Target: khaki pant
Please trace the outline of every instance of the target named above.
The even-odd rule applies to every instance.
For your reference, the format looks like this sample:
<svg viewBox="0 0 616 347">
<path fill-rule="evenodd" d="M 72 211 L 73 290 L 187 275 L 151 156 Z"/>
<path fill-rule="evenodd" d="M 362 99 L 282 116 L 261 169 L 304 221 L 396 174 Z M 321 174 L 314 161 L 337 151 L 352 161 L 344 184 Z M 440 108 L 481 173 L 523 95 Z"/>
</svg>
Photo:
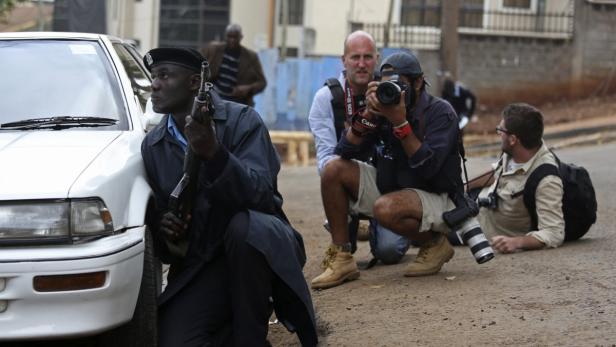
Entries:
<svg viewBox="0 0 616 347">
<path fill-rule="evenodd" d="M 449 211 L 454 209 L 455 205 L 446 193 L 436 194 L 413 188 L 405 188 L 415 191 L 418 195 L 421 201 L 422 207 L 422 217 L 419 232 L 431 231 L 435 231 L 443 233 L 447 233 L 451 230 L 445 223 L 442 218 L 443 212 Z M 359 165 L 360 173 L 360 180 L 358 192 L 358 200 L 349 202 L 350 212 L 354 214 L 362 214 L 367 216 L 373 218 L 373 207 L 376 200 L 382 195 L 378 189 L 376 182 L 376 167 L 361 161 L 355 161 Z"/>
</svg>

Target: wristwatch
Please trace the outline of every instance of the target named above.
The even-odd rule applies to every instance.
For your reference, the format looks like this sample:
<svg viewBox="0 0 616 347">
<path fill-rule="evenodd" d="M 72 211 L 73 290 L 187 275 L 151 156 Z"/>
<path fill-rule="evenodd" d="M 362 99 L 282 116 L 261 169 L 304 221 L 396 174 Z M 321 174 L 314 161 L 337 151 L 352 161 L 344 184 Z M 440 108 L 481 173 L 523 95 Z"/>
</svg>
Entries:
<svg viewBox="0 0 616 347">
<path fill-rule="evenodd" d="M 393 134 L 397 139 L 402 140 L 408 136 L 411 133 L 412 129 L 408 121 L 404 121 L 403 123 L 397 126 L 392 127 Z"/>
</svg>

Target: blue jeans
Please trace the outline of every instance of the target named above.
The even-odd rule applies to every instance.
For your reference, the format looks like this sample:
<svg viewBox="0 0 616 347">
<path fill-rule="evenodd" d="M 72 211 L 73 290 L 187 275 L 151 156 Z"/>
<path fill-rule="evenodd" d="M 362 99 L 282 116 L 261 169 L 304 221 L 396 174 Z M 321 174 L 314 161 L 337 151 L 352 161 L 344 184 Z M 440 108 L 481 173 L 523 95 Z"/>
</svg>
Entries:
<svg viewBox="0 0 616 347">
<path fill-rule="evenodd" d="M 395 264 L 399 262 L 406 253 L 411 244 L 411 241 L 405 237 L 397 234 L 390 230 L 382 226 L 380 226 L 376 220 L 370 218 L 370 238 L 369 240 L 371 251 L 374 257 L 378 259 L 385 264 Z"/>
</svg>

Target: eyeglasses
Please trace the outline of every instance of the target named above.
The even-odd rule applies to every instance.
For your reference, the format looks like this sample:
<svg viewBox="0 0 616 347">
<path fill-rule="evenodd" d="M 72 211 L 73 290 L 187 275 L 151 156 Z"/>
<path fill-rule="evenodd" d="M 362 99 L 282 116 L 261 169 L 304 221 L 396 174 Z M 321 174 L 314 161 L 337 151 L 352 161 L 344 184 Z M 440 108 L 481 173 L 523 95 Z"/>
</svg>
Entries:
<svg viewBox="0 0 616 347">
<path fill-rule="evenodd" d="M 497 134 L 502 133 L 508 134 L 508 135 L 512 133 L 507 130 L 503 128 L 497 126 L 495 129 L 496 129 Z"/>
</svg>

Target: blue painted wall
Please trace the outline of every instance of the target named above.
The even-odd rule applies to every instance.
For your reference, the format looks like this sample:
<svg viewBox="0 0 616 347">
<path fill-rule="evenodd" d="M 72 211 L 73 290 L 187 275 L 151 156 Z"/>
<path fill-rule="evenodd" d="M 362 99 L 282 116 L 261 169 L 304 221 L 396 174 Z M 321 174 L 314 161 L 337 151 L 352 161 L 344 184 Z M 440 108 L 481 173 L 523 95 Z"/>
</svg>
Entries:
<svg viewBox="0 0 616 347">
<path fill-rule="evenodd" d="M 313 98 L 316 93 L 323 85 L 327 78 L 339 76 L 343 69 L 341 58 L 337 56 L 329 56 L 317 58 L 288 58 L 283 62 L 278 62 L 278 49 L 267 49 L 258 53 L 268 83 L 266 89 L 255 97 L 255 108 L 259 113 L 270 130 L 294 130 L 309 131 L 308 122 L 308 115 Z M 386 49 L 381 52 L 381 59 L 399 50 L 397 49 Z"/>
</svg>

